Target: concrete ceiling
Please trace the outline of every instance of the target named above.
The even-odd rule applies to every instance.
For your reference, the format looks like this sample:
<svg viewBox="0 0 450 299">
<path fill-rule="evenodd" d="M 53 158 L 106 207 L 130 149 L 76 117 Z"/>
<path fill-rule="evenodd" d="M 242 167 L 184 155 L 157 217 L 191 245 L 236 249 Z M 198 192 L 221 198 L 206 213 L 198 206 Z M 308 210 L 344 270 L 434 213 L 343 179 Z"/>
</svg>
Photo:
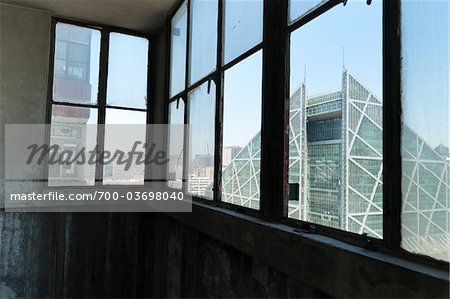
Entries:
<svg viewBox="0 0 450 299">
<path fill-rule="evenodd" d="M 0 0 L 1 2 L 48 11 L 54 15 L 74 19 L 130 29 L 145 32 L 153 32 L 161 26 L 177 0 Z"/>
</svg>

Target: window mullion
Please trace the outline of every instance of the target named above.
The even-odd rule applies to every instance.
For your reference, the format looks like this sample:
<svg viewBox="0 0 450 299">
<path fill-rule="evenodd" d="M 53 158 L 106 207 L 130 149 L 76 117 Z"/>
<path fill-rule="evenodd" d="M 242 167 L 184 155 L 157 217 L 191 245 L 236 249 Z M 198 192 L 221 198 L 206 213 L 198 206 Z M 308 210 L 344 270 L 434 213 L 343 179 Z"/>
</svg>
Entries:
<svg viewBox="0 0 450 299">
<path fill-rule="evenodd" d="M 183 159 L 182 182 L 182 189 L 184 193 L 188 193 L 188 179 L 189 171 L 188 169 L 190 165 L 189 164 L 189 147 L 190 129 L 186 130 L 186 128 L 188 128 L 187 124 L 189 124 L 189 106 L 187 98 L 188 98 L 187 92 L 186 92 L 181 96 L 180 100 L 184 101 L 185 105 L 184 106 L 184 124 L 185 124 L 184 128 L 183 151 Z"/>
<path fill-rule="evenodd" d="M 400 247 L 401 239 L 401 220 L 402 194 L 401 182 L 402 174 L 401 168 L 402 164 L 401 155 L 401 103 L 400 64 L 401 58 L 400 49 L 400 36 L 399 32 L 400 20 L 400 5 L 399 1 L 384 0 L 383 5 L 383 111 L 383 153 L 390 153 L 384 155 L 383 166 L 383 238 L 388 246 L 397 249 Z"/>
<path fill-rule="evenodd" d="M 216 91 L 215 120 L 215 143 L 214 166 L 214 186 L 213 195 L 214 200 L 219 201 L 221 200 L 222 179 L 222 161 L 223 127 L 222 129 L 223 121 L 223 73 L 222 69 L 223 53 L 223 5 L 224 0 L 218 0 L 218 23 L 217 28 L 218 32 L 217 37 L 217 47 L 216 70 L 217 73 L 215 77 Z"/>
<path fill-rule="evenodd" d="M 264 0 L 264 18 L 263 41 L 264 45 L 263 56 L 262 113 L 261 144 L 261 205 L 262 217 L 271 220 L 281 219 L 287 212 L 287 178 L 288 160 L 287 153 L 289 137 L 288 135 L 289 101 L 287 85 L 288 79 L 287 47 L 287 22 L 288 0 L 282 0 L 276 1 Z"/>
<path fill-rule="evenodd" d="M 156 57 L 155 56 L 152 47 L 152 43 L 149 38 L 148 55 L 147 79 L 146 102 L 146 126 L 145 135 L 146 133 L 145 141 L 148 145 L 151 138 L 151 132 L 147 129 L 149 128 L 148 124 L 152 124 L 155 123 L 155 119 L 157 116 L 155 114 L 155 100 L 153 96 L 155 93 L 155 79 L 156 81 L 155 61 Z M 145 163 L 144 166 L 144 185 L 148 185 L 152 178 L 151 167 Z M 164 123 L 164 120 L 158 120 L 158 122 Z M 148 153 L 146 148 L 145 157 Z"/>
<path fill-rule="evenodd" d="M 189 61 L 190 51 L 190 39 L 191 31 L 190 33 L 191 13 L 190 0 L 186 0 L 187 10 L 186 33 L 186 48 L 185 71 L 185 87 L 182 93 L 181 97 L 185 104 L 184 119 L 185 126 L 184 129 L 183 163 L 182 180 L 182 189 L 185 194 L 188 190 L 187 186 L 187 182 L 189 171 L 188 172 L 189 162 L 189 156 L 188 151 L 189 141 L 190 135 L 189 137 L 190 130 L 186 130 L 187 126 L 186 125 L 190 123 L 188 118 L 189 114 L 189 109 L 188 96 L 187 92 L 189 81 L 189 71 L 190 65 Z"/>
<path fill-rule="evenodd" d="M 99 80 L 98 105 L 98 118 L 97 141 L 98 151 L 97 155 L 103 152 L 104 148 L 105 132 L 105 127 L 104 129 L 106 114 L 106 103 L 107 87 L 108 67 L 109 45 L 109 32 L 104 28 L 101 32 L 101 40 Z M 96 169 L 95 174 L 95 179 L 96 185 L 102 185 L 103 179 L 103 163 L 101 163 L 100 159 L 97 159 Z"/>
</svg>

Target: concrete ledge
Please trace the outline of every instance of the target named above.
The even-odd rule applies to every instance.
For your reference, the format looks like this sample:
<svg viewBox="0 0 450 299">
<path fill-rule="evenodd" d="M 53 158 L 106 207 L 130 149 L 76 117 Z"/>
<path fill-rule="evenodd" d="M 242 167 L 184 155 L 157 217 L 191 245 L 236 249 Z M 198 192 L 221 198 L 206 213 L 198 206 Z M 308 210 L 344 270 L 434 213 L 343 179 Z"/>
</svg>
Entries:
<svg viewBox="0 0 450 299">
<path fill-rule="evenodd" d="M 281 224 L 270 223 L 255 217 L 245 215 L 229 210 L 200 203 L 194 203 L 192 213 L 169 213 L 170 216 L 259 260 L 277 269 L 298 280 L 334 297 L 350 297 L 359 298 L 363 297 L 394 298 L 449 298 L 449 273 L 443 270 L 436 269 L 378 252 L 372 251 L 345 243 L 322 235 L 301 233 L 297 232 L 291 227 Z"/>
</svg>

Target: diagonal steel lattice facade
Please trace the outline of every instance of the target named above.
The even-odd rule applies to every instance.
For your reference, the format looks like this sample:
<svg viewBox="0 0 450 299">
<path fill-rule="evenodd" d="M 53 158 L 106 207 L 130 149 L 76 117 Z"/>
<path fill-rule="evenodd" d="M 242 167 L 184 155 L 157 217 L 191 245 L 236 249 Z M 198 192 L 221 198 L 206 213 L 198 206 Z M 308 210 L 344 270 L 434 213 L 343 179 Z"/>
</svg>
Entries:
<svg viewBox="0 0 450 299">
<path fill-rule="evenodd" d="M 344 69 L 341 90 L 330 92 L 307 98 L 305 83 L 294 93 L 290 100 L 289 143 L 289 185 L 298 186 L 298 199 L 290 196 L 288 213 L 289 217 L 354 232 L 360 234 L 365 233 L 374 237 L 382 238 L 383 201 L 382 102 L 349 72 Z M 403 247 L 411 251 L 425 254 L 431 245 L 436 254 L 447 255 L 450 242 L 449 232 L 450 204 L 449 164 L 445 156 L 439 154 L 419 136 L 405 125 L 403 136 L 403 190 L 404 200 L 402 220 Z M 259 208 L 260 138 L 259 132 L 237 155 L 223 171 L 222 184 L 222 200 L 247 207 Z"/>
</svg>

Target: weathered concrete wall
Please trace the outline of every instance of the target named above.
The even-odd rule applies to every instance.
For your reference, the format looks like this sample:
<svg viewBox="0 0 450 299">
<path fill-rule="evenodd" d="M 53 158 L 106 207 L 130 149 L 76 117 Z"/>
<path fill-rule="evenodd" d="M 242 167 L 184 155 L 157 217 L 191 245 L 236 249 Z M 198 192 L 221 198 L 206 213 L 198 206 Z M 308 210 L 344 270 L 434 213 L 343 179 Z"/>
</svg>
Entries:
<svg viewBox="0 0 450 299">
<path fill-rule="evenodd" d="M 165 219 L 167 227 L 167 257 L 163 263 L 167 264 L 166 282 L 160 294 L 175 298 L 184 297 L 243 298 L 250 298 L 254 297 L 263 298 L 327 298 L 328 296 L 308 286 L 292 280 L 286 275 L 231 247 L 226 245 L 172 219 Z"/>
<path fill-rule="evenodd" d="M 44 123 L 46 106 L 49 58 L 50 32 L 50 15 L 28 9 L 24 9 L 0 3 L 0 156 L 0 208 L 4 204 L 4 137 L 5 123 Z M 51 214 L 33 214 L 5 213 L 0 211 L 0 297 L 45 297 L 52 296 L 55 270 L 56 216 Z"/>
<path fill-rule="evenodd" d="M 286 275 L 244 254 L 233 248 L 196 231 L 189 227 L 163 214 L 126 213 L 104 214 L 78 214 L 68 215 L 66 219 L 66 236 L 64 244 L 64 271 L 61 297 L 165 297 L 178 298 L 183 297 L 194 298 L 215 297 L 246 297 L 327 298 L 325 294 L 292 280 Z"/>
<path fill-rule="evenodd" d="M 25 9 L 0 3 L 0 105 L 0 151 L 0 194 L 2 199 L 4 194 L 4 179 L 5 175 L 4 158 L 4 140 L 5 124 L 45 124 L 48 80 L 50 37 L 50 28 L 51 20 L 50 15 L 30 9 Z"/>
</svg>

